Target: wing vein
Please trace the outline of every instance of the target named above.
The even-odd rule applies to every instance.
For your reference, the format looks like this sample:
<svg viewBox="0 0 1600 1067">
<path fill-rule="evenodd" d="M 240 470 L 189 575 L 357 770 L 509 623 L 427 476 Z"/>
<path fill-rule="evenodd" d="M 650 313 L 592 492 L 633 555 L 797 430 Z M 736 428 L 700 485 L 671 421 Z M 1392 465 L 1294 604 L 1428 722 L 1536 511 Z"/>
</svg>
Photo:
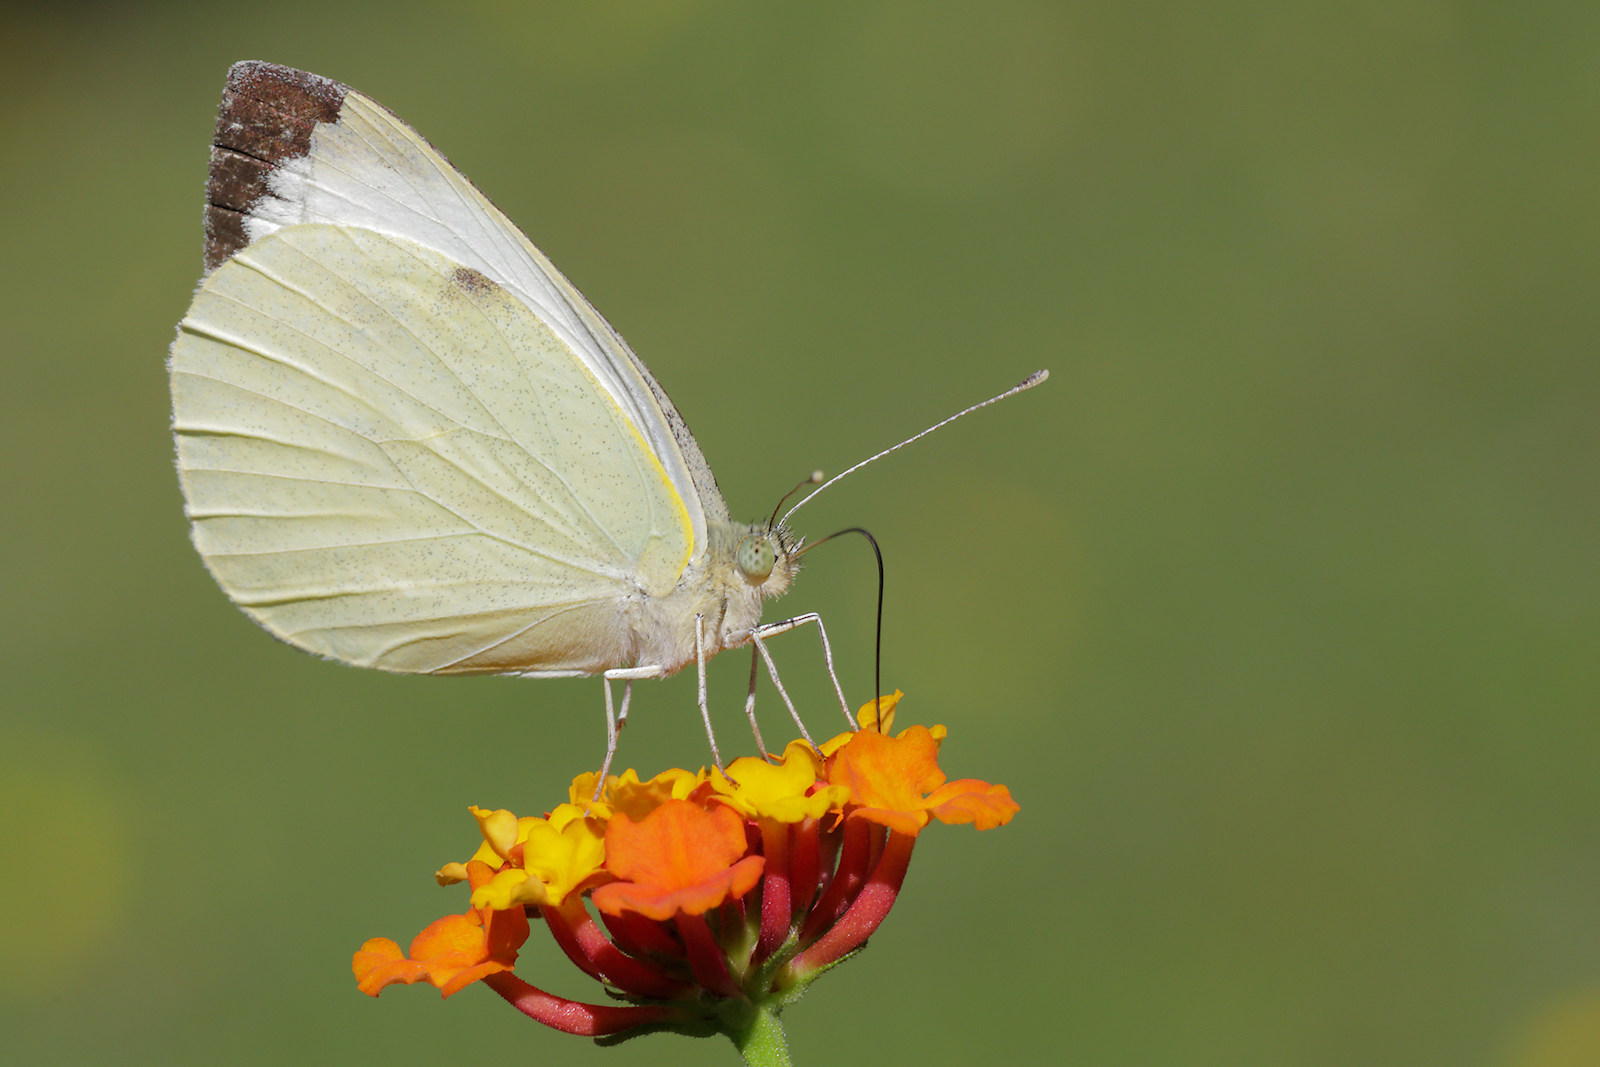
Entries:
<svg viewBox="0 0 1600 1067">
<path fill-rule="evenodd" d="M 521 628 L 494 641 L 480 647 L 474 651 L 456 658 L 438 667 L 435 671 L 443 671 L 455 665 L 480 656 L 493 649 L 501 647 L 534 629 L 560 616 L 580 609 L 584 604 L 571 604 L 562 606 Z M 422 638 L 416 638 L 411 641 L 403 642 L 393 647 L 401 647 Z"/>
<path fill-rule="evenodd" d="M 588 503 L 565 474 L 517 440 L 515 434 L 501 421 L 488 404 L 483 404 L 485 411 L 506 434 L 509 442 L 518 446 L 519 451 L 557 481 L 566 491 L 568 498 L 576 503 L 593 528 L 601 533 L 615 550 L 619 558 L 627 558 L 629 553 L 612 532 L 593 512 Z M 504 351 L 509 354 L 527 388 L 530 401 L 538 404 L 541 412 L 547 414 L 546 400 L 529 375 L 527 365 L 498 322 L 477 302 L 468 300 L 469 305 L 499 340 Z M 437 360 L 467 392 L 476 398 L 477 394 L 461 377 L 449 361 Z M 399 249 L 425 267 L 426 261 L 409 248 L 402 245 Z M 638 455 L 632 455 L 632 461 L 642 480 L 646 476 L 639 464 Z M 543 320 L 535 309 L 528 308 L 531 313 Z"/>
<path fill-rule="evenodd" d="M 286 322 L 276 319 L 320 348 L 378 378 L 441 419 L 460 427 L 460 422 L 409 389 L 392 380 L 376 368 L 364 365 Z M 259 263 L 246 259 L 242 264 L 307 301 L 333 319 L 365 335 L 371 332 L 333 309 L 304 289 L 269 271 Z M 355 286 L 346 286 L 370 307 L 379 312 L 415 342 L 419 350 L 431 358 L 433 363 L 447 371 L 460 382 L 459 377 L 429 344 L 421 338 L 389 308 Z M 330 266 L 297 246 L 296 252 L 334 278 L 340 277 Z M 514 442 L 514 435 L 486 408 L 486 413 L 503 434 L 506 442 Z M 467 393 L 477 399 L 476 393 L 467 388 Z M 284 363 L 301 370 L 299 364 Z"/>
</svg>

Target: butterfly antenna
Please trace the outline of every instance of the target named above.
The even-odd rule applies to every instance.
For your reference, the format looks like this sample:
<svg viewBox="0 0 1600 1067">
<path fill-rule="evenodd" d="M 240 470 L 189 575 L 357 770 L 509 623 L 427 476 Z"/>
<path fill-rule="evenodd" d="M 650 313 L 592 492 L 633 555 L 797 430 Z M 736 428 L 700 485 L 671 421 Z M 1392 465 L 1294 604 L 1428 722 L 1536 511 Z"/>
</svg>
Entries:
<svg viewBox="0 0 1600 1067">
<path fill-rule="evenodd" d="M 1011 388 L 982 402 L 975 404 L 860 462 L 829 479 L 799 501 L 784 515 L 782 521 L 786 524 L 795 511 L 827 488 L 853 472 L 922 438 L 959 418 L 1034 387 L 1048 379 L 1048 370 L 1041 369 Z M 811 483 L 803 481 L 799 488 Z"/>
<path fill-rule="evenodd" d="M 767 525 L 767 529 L 771 529 L 778 523 L 778 513 L 786 502 L 797 493 L 807 486 L 821 483 L 824 479 L 824 472 L 819 469 L 812 472 L 808 477 L 797 484 L 781 498 L 775 507 Z"/>
<path fill-rule="evenodd" d="M 876 729 L 882 732 L 881 711 L 879 705 L 881 690 L 881 664 L 885 571 L 881 549 L 872 534 L 864 528 L 856 527 L 838 531 L 803 546 L 795 555 L 800 555 L 841 535 L 853 533 L 862 535 L 872 547 L 877 561 L 878 575 L 877 616 L 876 614 L 873 702 Z"/>
</svg>

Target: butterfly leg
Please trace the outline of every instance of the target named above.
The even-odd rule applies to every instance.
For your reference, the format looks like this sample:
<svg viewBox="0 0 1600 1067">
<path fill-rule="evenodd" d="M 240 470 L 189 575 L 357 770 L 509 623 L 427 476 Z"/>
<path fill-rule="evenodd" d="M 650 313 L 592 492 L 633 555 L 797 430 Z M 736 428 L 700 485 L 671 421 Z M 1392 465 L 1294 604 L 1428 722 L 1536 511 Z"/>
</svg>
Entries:
<svg viewBox="0 0 1600 1067">
<path fill-rule="evenodd" d="M 596 781 L 594 799 L 598 799 L 618 744 L 618 729 L 614 712 L 610 678 L 604 678 L 603 683 L 605 702 L 606 742 L 605 754 Z"/>
<path fill-rule="evenodd" d="M 626 725 L 632 690 L 632 679 L 624 679 L 624 691 L 620 707 L 616 714 L 615 725 L 612 726 L 609 681 L 607 683 L 608 751 L 600 776 L 603 781 L 620 738 L 621 731 Z"/>
<path fill-rule="evenodd" d="M 706 679 L 706 660 L 704 636 L 704 616 L 698 613 L 695 616 L 695 632 L 698 693 L 698 701 L 705 729 L 715 764 L 720 769 L 725 769 L 725 765 L 720 756 L 709 714 Z"/>
<path fill-rule="evenodd" d="M 758 649 L 752 641 L 752 656 L 745 712 L 753 733 L 758 748 L 764 759 L 770 760 L 770 755 L 766 747 L 755 716 L 754 709 L 755 698 L 758 675 Z"/>
<path fill-rule="evenodd" d="M 816 750 L 817 746 L 807 731 L 796 708 L 779 678 L 775 664 L 760 634 L 767 627 L 758 627 L 750 632 L 750 638 L 755 648 L 766 664 L 770 676 L 803 738 Z"/>
<path fill-rule="evenodd" d="M 820 638 L 825 665 L 841 708 L 851 730 L 858 730 L 858 725 L 852 715 L 838 679 L 831 651 L 831 646 L 820 616 L 816 613 L 809 613 L 785 620 L 756 627 L 750 636 L 765 657 L 764 647 L 760 645 L 760 638 L 768 637 L 787 632 L 806 624 L 815 624 Z M 769 656 L 767 662 L 775 682 L 777 677 Z"/>
<path fill-rule="evenodd" d="M 626 722 L 631 696 L 632 681 L 636 679 L 661 677 L 665 674 L 658 665 L 649 667 L 617 668 L 603 672 L 607 741 L 605 754 L 596 784 L 595 799 L 599 797 L 617 749 L 620 731 Z M 614 679 L 624 681 L 625 685 L 619 713 L 614 712 L 611 683 Z"/>
<path fill-rule="evenodd" d="M 632 679 L 625 680 L 623 697 L 617 714 L 616 731 L 618 735 L 626 724 L 631 699 Z"/>
</svg>

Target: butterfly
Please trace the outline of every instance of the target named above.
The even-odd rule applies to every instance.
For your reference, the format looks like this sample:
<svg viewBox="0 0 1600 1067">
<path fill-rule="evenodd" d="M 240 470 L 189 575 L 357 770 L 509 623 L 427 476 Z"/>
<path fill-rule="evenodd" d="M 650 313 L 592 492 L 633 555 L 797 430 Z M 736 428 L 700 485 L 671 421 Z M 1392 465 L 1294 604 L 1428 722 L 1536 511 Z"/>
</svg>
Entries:
<svg viewBox="0 0 1600 1067">
<path fill-rule="evenodd" d="M 605 675 L 610 681 L 671 675 L 718 653 L 818 619 L 813 614 L 762 626 L 762 604 L 790 588 L 804 547 L 783 521 L 734 522 L 699 446 L 663 389 L 613 328 L 531 242 L 427 141 L 378 103 L 334 80 L 253 60 L 232 66 L 219 110 L 207 183 L 203 277 L 178 330 L 169 361 L 178 468 L 195 545 L 220 586 L 250 617 L 280 639 L 320 656 L 364 667 L 423 674 Z M 608 756 L 616 741 L 607 684 Z"/>
</svg>

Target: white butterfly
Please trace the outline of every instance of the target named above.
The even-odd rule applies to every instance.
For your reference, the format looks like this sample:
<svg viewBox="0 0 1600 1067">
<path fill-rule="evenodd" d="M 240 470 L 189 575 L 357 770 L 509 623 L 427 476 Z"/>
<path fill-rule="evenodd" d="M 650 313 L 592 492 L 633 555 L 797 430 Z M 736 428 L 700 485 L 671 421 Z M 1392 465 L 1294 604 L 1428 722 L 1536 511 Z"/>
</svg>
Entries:
<svg viewBox="0 0 1600 1067">
<path fill-rule="evenodd" d="M 761 602 L 789 588 L 801 547 L 782 523 L 734 523 L 699 447 L 663 390 L 615 331 L 516 227 L 417 133 L 377 103 L 337 82 L 281 66 L 247 61 L 230 69 L 212 150 L 205 225 L 205 276 L 179 329 L 170 360 L 178 466 L 196 546 L 224 591 L 269 632 L 302 649 L 352 664 L 400 672 L 659 677 L 699 662 L 711 655 L 817 618 L 809 616 L 761 627 Z"/>
</svg>

